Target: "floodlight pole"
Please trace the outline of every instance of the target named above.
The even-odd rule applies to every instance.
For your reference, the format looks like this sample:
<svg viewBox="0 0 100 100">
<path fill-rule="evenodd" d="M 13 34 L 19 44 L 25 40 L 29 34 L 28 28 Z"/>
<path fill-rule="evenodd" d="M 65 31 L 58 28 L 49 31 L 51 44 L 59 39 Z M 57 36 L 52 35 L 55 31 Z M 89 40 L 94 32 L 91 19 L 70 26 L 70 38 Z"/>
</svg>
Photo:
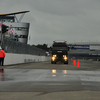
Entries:
<svg viewBox="0 0 100 100">
<path fill-rule="evenodd" d="M 1 42 L 0 46 L 2 47 L 2 20 L 1 23 Z"/>
<path fill-rule="evenodd" d="M 2 32 L 2 28 L 3 22 L 1 20 L 1 42 L 0 46 L 3 47 L 3 46 L 4 34 Z"/>
</svg>

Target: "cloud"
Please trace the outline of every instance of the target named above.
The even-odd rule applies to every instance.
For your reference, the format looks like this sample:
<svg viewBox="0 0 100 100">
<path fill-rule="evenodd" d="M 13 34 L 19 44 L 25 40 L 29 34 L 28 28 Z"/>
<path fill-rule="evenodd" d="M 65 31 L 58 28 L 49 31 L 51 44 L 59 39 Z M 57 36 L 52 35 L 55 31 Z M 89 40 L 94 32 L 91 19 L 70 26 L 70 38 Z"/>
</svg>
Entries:
<svg viewBox="0 0 100 100">
<path fill-rule="evenodd" d="M 35 4 L 34 2 L 33 5 L 34 9 L 35 9 L 42 12 L 49 13 L 55 15 L 61 15 L 61 16 L 65 15 L 69 16 L 70 15 L 74 15 L 83 13 L 84 15 L 84 11 L 82 11 L 81 7 L 80 9 L 78 8 L 79 4 L 76 4 L 78 3 L 74 0 L 68 1 L 69 0 L 64 1 L 58 0 L 47 0 L 49 1 L 45 0 L 36 0 Z"/>
<path fill-rule="evenodd" d="M 31 40 L 28 42 L 31 44 L 40 44 L 45 43 L 52 44 L 52 41 L 57 40 L 65 40 L 69 42 L 74 42 L 74 41 L 78 42 L 83 41 L 100 41 L 99 37 L 100 31 L 100 27 L 99 29 L 100 24 L 99 19 L 100 19 L 100 15 L 99 11 L 100 7 L 100 0 L 4 0 L 0 3 L 0 7 L 3 8 L 4 6 L 4 9 L 2 9 L 1 8 L 0 13 L 6 13 L 20 11 L 27 10 L 31 11 L 25 15 L 22 21 L 23 22 L 29 22 L 30 24 L 29 36 L 30 34 L 31 36 Z"/>
</svg>

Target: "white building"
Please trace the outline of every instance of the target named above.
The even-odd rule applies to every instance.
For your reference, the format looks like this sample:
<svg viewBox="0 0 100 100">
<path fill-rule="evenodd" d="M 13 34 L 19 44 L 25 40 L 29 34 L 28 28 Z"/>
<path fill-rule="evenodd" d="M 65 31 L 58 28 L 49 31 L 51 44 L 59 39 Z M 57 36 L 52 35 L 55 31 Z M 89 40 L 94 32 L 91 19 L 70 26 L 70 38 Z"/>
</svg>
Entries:
<svg viewBox="0 0 100 100">
<path fill-rule="evenodd" d="M 25 13 L 30 12 L 28 11 L 23 11 L 21 12 L 10 13 L 4 14 L 0 14 L 0 22 L 4 23 L 6 25 L 10 27 L 8 28 L 14 28 L 16 33 L 15 38 L 14 36 L 15 40 L 17 38 L 19 42 L 26 43 L 27 45 L 28 37 L 30 23 L 21 22 L 22 19 Z M 4 35 L 11 38 L 12 35 L 8 32 Z M 18 20 L 16 16 L 18 14 L 21 14 L 20 18 Z"/>
</svg>

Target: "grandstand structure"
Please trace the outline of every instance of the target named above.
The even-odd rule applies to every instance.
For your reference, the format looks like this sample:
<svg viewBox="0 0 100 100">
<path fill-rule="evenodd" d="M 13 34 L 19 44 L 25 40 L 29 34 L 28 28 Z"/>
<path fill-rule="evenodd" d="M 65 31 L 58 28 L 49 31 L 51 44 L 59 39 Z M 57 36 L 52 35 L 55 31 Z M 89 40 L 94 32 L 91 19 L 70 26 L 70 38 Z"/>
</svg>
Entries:
<svg viewBox="0 0 100 100">
<path fill-rule="evenodd" d="M 13 33 L 9 33 L 9 30 L 8 32 L 1 34 L 0 33 L 1 37 L 0 35 L 1 45 L 1 47 L 4 48 L 5 52 L 8 53 L 21 54 L 28 55 L 45 56 L 45 52 L 47 51 L 34 47 L 36 46 L 32 46 L 28 44 L 27 43 L 28 38 L 29 30 L 30 23 L 22 22 L 21 21 L 25 14 L 26 13 L 30 12 L 28 11 L 23 11 L 19 12 L 9 13 L 4 14 L 0 14 L 0 21 L 1 23 L 6 25 L 9 26 L 9 29 L 15 29 L 15 33 L 11 32 Z M 20 15 L 19 20 L 17 16 L 17 15 Z M 2 33 L 2 31 L 0 32 Z"/>
<path fill-rule="evenodd" d="M 6 36 L 10 38 L 14 38 L 14 39 L 19 41 L 19 42 L 27 44 L 28 39 L 29 29 L 30 23 L 22 22 L 21 21 L 25 14 L 26 13 L 30 12 L 28 11 L 20 11 L 22 12 L 18 12 L 10 13 L 0 14 L 0 22 L 4 23 L 5 25 L 9 26 L 9 29 L 13 29 L 16 31 L 13 32 L 12 30 L 12 33 L 6 32 L 5 35 Z M 20 16 L 18 19 L 17 15 L 21 15 Z"/>
<path fill-rule="evenodd" d="M 68 46 L 70 50 L 69 51 L 69 56 L 70 58 L 73 57 L 80 58 L 84 58 L 91 59 L 89 58 L 94 59 L 99 59 L 100 61 L 100 43 L 98 42 L 87 42 L 89 43 L 85 42 L 84 43 L 82 42 L 78 43 L 69 43 Z"/>
</svg>

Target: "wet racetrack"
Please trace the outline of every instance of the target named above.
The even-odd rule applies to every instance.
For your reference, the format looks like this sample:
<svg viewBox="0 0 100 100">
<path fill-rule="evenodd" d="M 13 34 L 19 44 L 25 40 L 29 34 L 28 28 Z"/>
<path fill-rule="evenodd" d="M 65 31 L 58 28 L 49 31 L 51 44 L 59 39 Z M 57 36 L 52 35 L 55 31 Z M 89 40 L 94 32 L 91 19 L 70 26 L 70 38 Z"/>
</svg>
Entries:
<svg viewBox="0 0 100 100">
<path fill-rule="evenodd" d="M 36 65 L 38 69 L 35 68 L 35 63 L 30 65 L 31 66 L 33 66 L 33 68 L 29 67 L 29 65 L 28 64 L 12 66 L 3 66 L 6 68 L 1 71 L 0 72 L 0 92 L 20 92 L 18 91 L 25 92 L 54 92 L 67 91 L 71 91 L 88 90 L 94 90 L 99 91 L 100 89 L 100 73 L 99 64 L 94 62 L 87 62 L 80 61 L 80 66 L 78 69 L 75 65 L 74 67 L 72 62 L 71 61 L 69 65 L 59 64 L 50 64 L 50 62 L 38 63 Z M 83 68 L 85 66 L 86 67 L 85 69 L 80 69 Z M 96 68 L 95 69 L 94 71 L 94 64 Z M 75 69 L 75 70 L 72 69 L 76 68 Z M 88 64 L 87 66 L 85 65 Z M 44 67 L 45 64 L 45 69 Z M 28 68 L 23 68 L 26 67 Z M 51 69 L 50 67 L 51 65 Z M 40 66 L 40 70 L 39 68 Z M 89 64 L 90 63 L 90 66 Z"/>
</svg>

